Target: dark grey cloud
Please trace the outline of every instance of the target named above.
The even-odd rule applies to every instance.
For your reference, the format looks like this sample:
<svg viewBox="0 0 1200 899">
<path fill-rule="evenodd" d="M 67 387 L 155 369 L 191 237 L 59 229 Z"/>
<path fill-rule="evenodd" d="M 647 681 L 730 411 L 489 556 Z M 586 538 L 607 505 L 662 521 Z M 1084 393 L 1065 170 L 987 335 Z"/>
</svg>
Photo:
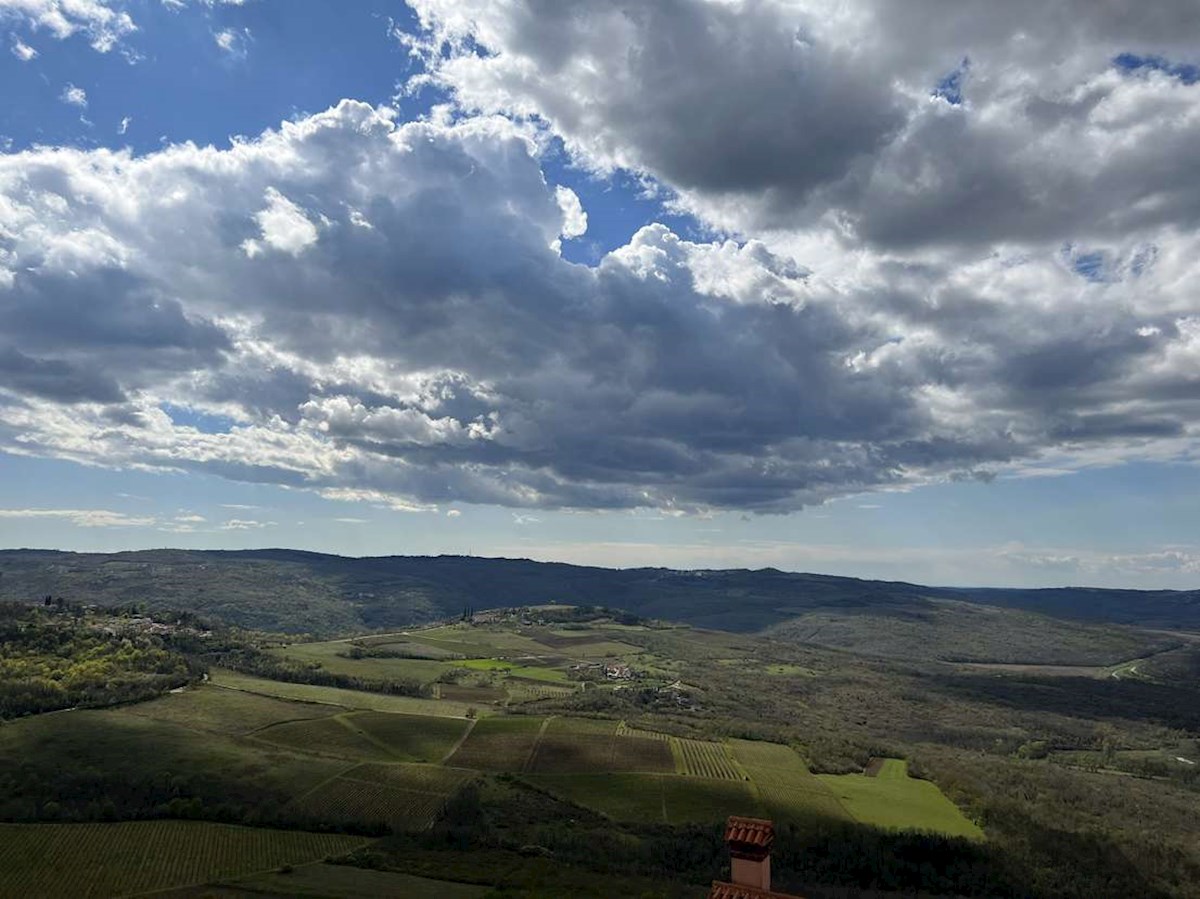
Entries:
<svg viewBox="0 0 1200 899">
<path fill-rule="evenodd" d="M 388 113 L 347 102 L 226 151 L 183 146 L 135 159 L 120 154 L 37 151 L 0 158 L 0 325 L 0 446 L 88 461 L 178 468 L 410 507 L 457 501 L 527 507 L 786 510 L 865 490 L 906 487 L 941 477 L 979 477 L 1048 457 L 1119 458 L 1187 441 L 1196 415 L 1193 385 L 1200 335 L 1188 286 L 1197 256 L 1194 236 L 1159 232 L 1128 246 L 1102 243 L 986 255 L 963 262 L 937 254 L 883 259 L 864 253 L 857 269 L 831 273 L 841 256 L 811 265 L 757 241 L 690 243 L 659 224 L 644 228 L 593 268 L 568 263 L 555 248 L 568 223 L 526 132 L 503 117 L 396 125 Z M 223 416 L 231 425 L 217 434 L 176 424 L 167 410 L 181 407 Z M 1080 259 L 1103 258 L 1103 278 L 1080 271 Z"/>
<path fill-rule="evenodd" d="M 801 228 L 832 221 L 854 240 L 897 250 L 1126 236 L 1134 229 L 1164 226 L 1194 228 L 1200 215 L 1200 172 L 1193 148 L 1200 139 L 1200 87 L 1150 67 L 1122 72 L 1113 61 L 1124 52 L 1195 64 L 1200 21 L 1190 0 L 1148 5 L 1127 0 L 896 2 L 889 0 L 678 0 L 640 5 L 608 0 L 527 0 L 499 5 L 482 0 L 415 0 L 431 35 L 427 61 L 434 81 L 451 90 L 466 108 L 537 117 L 565 139 L 578 158 L 598 168 L 625 167 L 647 174 L 680 191 L 684 205 L 713 222 L 751 235 L 762 228 Z M 957 105 L 935 97 L 939 83 L 962 66 Z"/>
</svg>

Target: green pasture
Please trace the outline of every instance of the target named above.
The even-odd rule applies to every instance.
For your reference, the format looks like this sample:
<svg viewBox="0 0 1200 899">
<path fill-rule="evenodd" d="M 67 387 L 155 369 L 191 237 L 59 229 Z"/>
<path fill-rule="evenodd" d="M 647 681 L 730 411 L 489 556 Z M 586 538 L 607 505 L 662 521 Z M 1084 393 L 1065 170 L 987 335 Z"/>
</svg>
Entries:
<svg viewBox="0 0 1200 899">
<path fill-rule="evenodd" d="M 414 641 L 469 655 L 484 657 L 524 654 L 536 654 L 545 652 L 545 647 L 529 637 L 509 630 L 461 624 L 412 631 L 409 635 Z"/>
<path fill-rule="evenodd" d="M 0 825 L 0 898 L 15 899 L 125 895 L 199 884 L 217 879 L 237 877 L 285 865 L 298 865 L 351 851 L 367 842 L 360 837 L 272 830 L 190 821 L 147 821 L 122 823 Z"/>
<path fill-rule="evenodd" d="M 202 685 L 146 702 L 123 707 L 123 711 L 128 714 L 171 723 L 192 729 L 232 735 L 248 733 L 271 724 L 284 721 L 328 716 L 335 710 L 323 705 L 282 700 L 256 694 L 224 689 L 210 685 Z"/>
<path fill-rule="evenodd" d="M 441 674 L 466 663 L 425 659 L 367 657 L 358 659 L 344 657 L 338 654 L 348 652 L 351 644 L 338 642 L 294 644 L 282 648 L 272 649 L 271 653 L 281 658 L 304 664 L 319 664 L 321 668 L 332 673 L 375 680 L 405 679 L 426 683 L 432 682 Z"/>
<path fill-rule="evenodd" d="M 847 820 L 851 817 L 831 789 L 809 771 L 803 760 L 789 747 L 780 744 L 758 741 L 732 740 L 728 743 L 737 761 L 750 777 L 768 815 L 776 820 L 804 824 L 823 819 Z"/>
<path fill-rule="evenodd" d="M 935 784 L 908 777 L 906 760 L 886 759 L 876 777 L 859 774 L 845 775 L 817 775 L 818 780 L 826 784 L 856 821 L 895 830 L 920 830 L 973 839 L 984 839 L 979 827 L 966 818 Z"/>
<path fill-rule="evenodd" d="M 465 717 L 472 704 L 468 703 L 397 696 L 330 687 L 280 682 L 220 669 L 213 669 L 210 673 L 210 682 L 217 686 L 291 700 L 339 706 L 348 709 L 360 709 L 448 717 Z M 488 714 L 486 709 L 476 707 L 480 716 Z"/>
</svg>

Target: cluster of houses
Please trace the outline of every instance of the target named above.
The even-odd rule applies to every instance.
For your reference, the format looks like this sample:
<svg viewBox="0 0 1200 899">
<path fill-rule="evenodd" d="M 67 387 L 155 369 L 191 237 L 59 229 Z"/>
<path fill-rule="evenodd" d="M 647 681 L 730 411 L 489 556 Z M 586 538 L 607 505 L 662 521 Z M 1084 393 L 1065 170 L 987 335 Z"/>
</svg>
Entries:
<svg viewBox="0 0 1200 899">
<path fill-rule="evenodd" d="M 621 680 L 625 681 L 632 680 L 638 676 L 628 665 L 617 662 L 582 662 L 571 666 L 571 670 L 577 672 L 594 672 L 608 680 Z"/>
</svg>

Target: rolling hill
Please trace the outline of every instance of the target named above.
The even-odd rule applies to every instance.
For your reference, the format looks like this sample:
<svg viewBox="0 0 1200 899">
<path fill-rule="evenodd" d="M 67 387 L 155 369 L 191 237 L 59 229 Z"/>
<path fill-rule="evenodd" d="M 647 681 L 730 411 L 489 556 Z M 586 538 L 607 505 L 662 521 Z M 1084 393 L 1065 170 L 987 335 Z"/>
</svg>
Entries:
<svg viewBox="0 0 1200 899">
<path fill-rule="evenodd" d="M 0 551 L 0 599 L 26 601 L 49 595 L 107 605 L 137 604 L 149 609 L 188 609 L 230 624 L 273 631 L 327 634 L 406 626 L 456 615 L 466 606 L 483 608 L 550 603 L 603 605 L 646 616 L 735 632 L 755 632 L 817 612 L 884 620 L 911 620 L 913 616 L 965 621 L 971 604 L 1098 623 L 1133 624 L 1147 628 L 1200 630 L 1200 591 L 1145 591 L 1074 588 L 1041 590 L 948 588 L 765 569 L 683 571 L 660 568 L 610 569 L 523 560 L 449 556 L 397 556 L 356 558 L 280 549 L 240 551 L 159 550 L 98 554 L 34 550 Z"/>
</svg>

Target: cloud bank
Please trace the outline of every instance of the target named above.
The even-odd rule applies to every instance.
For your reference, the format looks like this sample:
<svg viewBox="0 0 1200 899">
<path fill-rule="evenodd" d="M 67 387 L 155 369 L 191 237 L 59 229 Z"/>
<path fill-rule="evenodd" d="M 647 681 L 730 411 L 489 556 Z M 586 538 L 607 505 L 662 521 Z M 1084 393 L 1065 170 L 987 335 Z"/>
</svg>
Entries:
<svg viewBox="0 0 1200 899">
<path fill-rule="evenodd" d="M 914 487 L 930 480 L 1069 470 L 1136 459 L 1193 460 L 1200 387 L 1200 304 L 1196 300 L 1200 86 L 1185 62 L 1199 27 L 1188 3 L 1090 3 L 932 4 L 672 0 L 651 4 L 416 0 L 426 32 L 409 43 L 427 60 L 422 82 L 450 92 L 457 106 L 415 123 L 352 100 L 223 149 L 179 144 L 142 157 L 106 150 L 38 149 L 0 156 L 0 449 L 103 465 L 196 470 L 418 511 L 471 502 L 529 508 L 789 511 L 843 495 Z M 587 233 L 587 211 L 569 187 L 546 182 L 538 154 L 556 136 L 586 170 L 634 172 L 723 237 L 702 243 L 650 224 L 590 268 L 563 259 L 559 241 Z"/>
</svg>

